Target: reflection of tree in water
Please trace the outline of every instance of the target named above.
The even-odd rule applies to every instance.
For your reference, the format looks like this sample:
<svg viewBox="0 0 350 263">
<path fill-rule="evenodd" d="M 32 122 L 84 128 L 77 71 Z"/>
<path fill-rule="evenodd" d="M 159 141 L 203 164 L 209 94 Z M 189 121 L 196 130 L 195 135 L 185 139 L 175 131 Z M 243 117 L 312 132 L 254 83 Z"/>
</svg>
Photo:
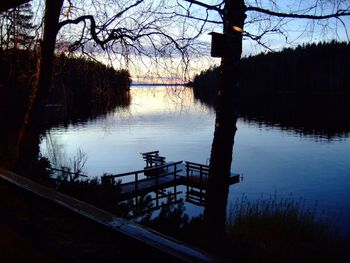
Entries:
<svg viewBox="0 0 350 263">
<path fill-rule="evenodd" d="M 349 96 L 336 96 L 338 95 L 328 96 L 320 95 L 310 96 L 282 95 L 272 96 L 258 96 L 242 97 L 240 103 L 240 117 L 247 121 L 255 122 L 261 125 L 276 126 L 284 130 L 291 130 L 297 133 L 317 137 L 330 139 L 346 137 L 350 134 L 350 125 L 348 118 L 350 111 Z M 210 107 L 214 106 L 213 101 L 206 95 L 195 93 L 196 99 Z"/>
<path fill-rule="evenodd" d="M 304 135 L 310 135 L 316 137 L 331 139 L 337 138 L 346 137 L 350 134 L 350 124 L 348 120 L 350 113 L 349 96 L 325 96 L 321 95 L 309 96 L 292 96 L 280 95 L 271 99 L 263 97 L 259 98 L 255 97 L 247 98 L 241 106 L 241 115 L 244 119 L 266 125 L 277 125 L 282 129 L 291 130 Z"/>
</svg>

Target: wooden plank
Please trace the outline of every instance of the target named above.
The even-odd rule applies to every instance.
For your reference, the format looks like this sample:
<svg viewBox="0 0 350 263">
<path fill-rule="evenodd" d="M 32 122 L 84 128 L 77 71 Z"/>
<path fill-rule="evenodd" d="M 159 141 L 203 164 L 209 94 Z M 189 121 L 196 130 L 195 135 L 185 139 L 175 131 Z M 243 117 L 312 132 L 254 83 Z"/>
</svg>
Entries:
<svg viewBox="0 0 350 263">
<path fill-rule="evenodd" d="M 161 189 L 169 185 L 178 184 L 182 181 L 183 177 L 177 176 L 175 181 L 173 175 L 167 175 L 158 178 L 154 177 L 149 178 L 140 180 L 137 182 L 131 182 L 120 185 L 120 194 L 123 195 L 134 193 L 135 191 L 136 188 L 137 190 L 137 194 L 140 192 L 150 192 L 152 191 Z M 136 187 L 136 183 L 137 184 L 137 188 Z"/>
<path fill-rule="evenodd" d="M 153 154 L 158 155 L 159 154 L 159 150 L 155 151 L 153 151 L 142 153 L 140 154 L 145 155 L 155 155 Z"/>
<path fill-rule="evenodd" d="M 87 178 L 88 176 L 84 174 L 77 173 L 71 172 L 68 170 L 59 169 L 55 168 L 46 168 L 49 170 L 61 172 L 65 174 L 76 175 L 78 176 Z"/>
<path fill-rule="evenodd" d="M 175 162 L 171 161 L 173 162 L 168 162 L 162 165 L 156 167 L 148 168 L 144 169 L 145 172 L 146 170 L 146 172 L 158 169 L 165 168 L 169 168 L 173 166 L 175 167 L 175 165 L 178 165 L 183 163 L 183 161 L 177 161 Z"/>
<path fill-rule="evenodd" d="M 202 167 L 208 169 L 209 169 L 209 165 L 208 165 L 197 163 L 186 161 L 185 163 L 190 166 L 195 167 Z"/>
<path fill-rule="evenodd" d="M 149 162 L 158 161 L 165 161 L 166 157 L 161 156 L 147 155 L 142 157 L 144 158 L 144 160 Z"/>
<path fill-rule="evenodd" d="M 182 161 L 178 161 L 176 162 L 172 162 L 166 163 L 163 165 L 158 166 L 135 171 L 124 173 L 113 175 L 106 175 L 102 177 L 109 178 L 117 178 L 125 176 L 129 176 L 134 174 L 136 173 L 140 173 L 156 171 L 159 169 L 166 168 L 177 165 L 181 163 L 182 163 Z"/>
<path fill-rule="evenodd" d="M 4 180 L 11 184 L 21 188 L 51 202 L 56 205 L 61 206 L 73 212 L 104 226 L 108 227 L 112 231 L 116 231 L 122 234 L 174 257 L 185 262 L 218 262 L 218 260 L 205 252 L 187 245 L 181 242 L 150 229 L 116 216 L 110 213 L 86 203 L 39 184 L 26 178 L 0 168 L 0 179 Z"/>
</svg>

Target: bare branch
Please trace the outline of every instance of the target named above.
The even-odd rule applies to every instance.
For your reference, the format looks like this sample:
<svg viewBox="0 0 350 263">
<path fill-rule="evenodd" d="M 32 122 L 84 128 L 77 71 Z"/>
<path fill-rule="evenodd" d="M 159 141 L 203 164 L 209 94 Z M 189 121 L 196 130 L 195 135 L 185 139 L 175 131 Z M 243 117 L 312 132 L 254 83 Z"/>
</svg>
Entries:
<svg viewBox="0 0 350 263">
<path fill-rule="evenodd" d="M 223 22 L 221 21 L 214 20 L 208 19 L 208 15 L 206 18 L 204 18 L 193 16 L 189 14 L 182 14 L 174 12 L 170 13 L 162 13 L 164 15 L 173 15 L 175 16 L 187 18 L 195 20 L 200 21 L 207 23 L 216 24 L 223 24 Z M 157 13 L 160 14 L 161 14 L 161 13 Z"/>
<path fill-rule="evenodd" d="M 291 13 L 287 13 L 277 12 L 262 8 L 259 7 L 249 6 L 247 8 L 246 6 L 246 11 L 250 11 L 262 13 L 272 16 L 286 18 L 294 18 L 305 19 L 320 20 L 332 18 L 337 18 L 346 16 L 350 16 L 350 11 L 346 10 L 339 10 L 334 13 L 333 13 L 326 15 L 318 15 L 314 14 L 314 15 L 303 14 Z"/>
<path fill-rule="evenodd" d="M 216 11 L 221 14 L 223 10 L 219 7 L 223 4 L 215 5 L 216 6 L 212 5 L 209 5 L 199 1 L 195 0 L 183 0 L 185 1 L 191 3 L 189 4 L 193 4 L 206 8 L 208 10 L 212 10 Z"/>
<path fill-rule="evenodd" d="M 145 0 L 139 0 L 137 1 L 133 4 L 127 7 L 123 10 L 115 15 L 110 19 L 111 20 L 107 22 L 103 25 L 106 27 L 108 26 L 115 21 L 115 19 L 119 18 L 125 13 L 131 9 L 137 6 L 143 2 Z"/>
</svg>

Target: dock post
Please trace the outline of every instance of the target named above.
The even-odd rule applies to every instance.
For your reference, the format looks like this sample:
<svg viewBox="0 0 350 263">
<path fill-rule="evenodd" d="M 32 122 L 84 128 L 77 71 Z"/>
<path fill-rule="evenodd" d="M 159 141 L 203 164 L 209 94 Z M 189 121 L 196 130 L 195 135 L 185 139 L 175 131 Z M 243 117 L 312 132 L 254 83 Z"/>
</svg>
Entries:
<svg viewBox="0 0 350 263">
<path fill-rule="evenodd" d="M 186 161 L 186 175 L 188 181 L 189 179 L 189 165 Z"/>
<path fill-rule="evenodd" d="M 174 164 L 174 198 L 176 202 L 177 200 L 177 191 L 176 187 L 177 183 L 176 180 L 177 168 L 177 164 Z"/>
<path fill-rule="evenodd" d="M 138 187 L 138 174 L 136 171 L 135 176 L 135 192 L 137 195 Z"/>
<path fill-rule="evenodd" d="M 174 174 L 173 172 L 174 178 L 174 183 L 176 180 L 177 169 L 177 165 L 175 162 L 174 167 Z"/>
</svg>

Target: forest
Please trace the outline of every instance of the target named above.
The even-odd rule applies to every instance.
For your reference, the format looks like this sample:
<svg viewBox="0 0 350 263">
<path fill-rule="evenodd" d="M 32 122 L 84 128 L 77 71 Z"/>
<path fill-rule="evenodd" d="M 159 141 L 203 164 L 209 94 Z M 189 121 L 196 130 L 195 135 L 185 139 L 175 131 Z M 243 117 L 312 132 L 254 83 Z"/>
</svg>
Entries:
<svg viewBox="0 0 350 263">
<path fill-rule="evenodd" d="M 278 94 L 296 94 L 300 95 L 331 94 L 350 94 L 350 77 L 348 73 L 350 68 L 350 63 L 349 59 L 350 51 L 350 44 L 343 42 L 333 42 L 328 43 L 308 44 L 300 45 L 294 49 L 290 48 L 286 48 L 279 52 L 261 53 L 257 55 L 242 58 L 241 65 L 241 81 L 240 96 L 270 96 Z M 218 82 L 220 71 L 220 67 L 215 67 L 204 71 L 195 76 L 191 85 L 197 93 L 215 94 L 216 84 Z"/>
<path fill-rule="evenodd" d="M 114 109 L 116 105 L 123 105 L 127 106 L 129 99 L 127 95 L 131 82 L 130 73 L 126 70 L 116 70 L 101 63 L 97 63 L 83 58 L 74 58 L 62 54 L 55 56 L 54 65 L 53 81 L 46 99 L 46 104 L 48 107 L 53 105 L 63 107 L 67 119 L 85 118 L 101 114 Z M 12 119 L 17 119 L 23 116 L 24 112 L 27 107 L 33 82 L 36 65 L 35 61 L 37 61 L 35 52 L 28 50 L 10 49 L 8 50 L 0 50 L 0 69 L 2 73 L 0 77 L 0 88 L 1 112 L 11 112 Z M 14 118 L 14 112 L 17 118 Z"/>
</svg>

